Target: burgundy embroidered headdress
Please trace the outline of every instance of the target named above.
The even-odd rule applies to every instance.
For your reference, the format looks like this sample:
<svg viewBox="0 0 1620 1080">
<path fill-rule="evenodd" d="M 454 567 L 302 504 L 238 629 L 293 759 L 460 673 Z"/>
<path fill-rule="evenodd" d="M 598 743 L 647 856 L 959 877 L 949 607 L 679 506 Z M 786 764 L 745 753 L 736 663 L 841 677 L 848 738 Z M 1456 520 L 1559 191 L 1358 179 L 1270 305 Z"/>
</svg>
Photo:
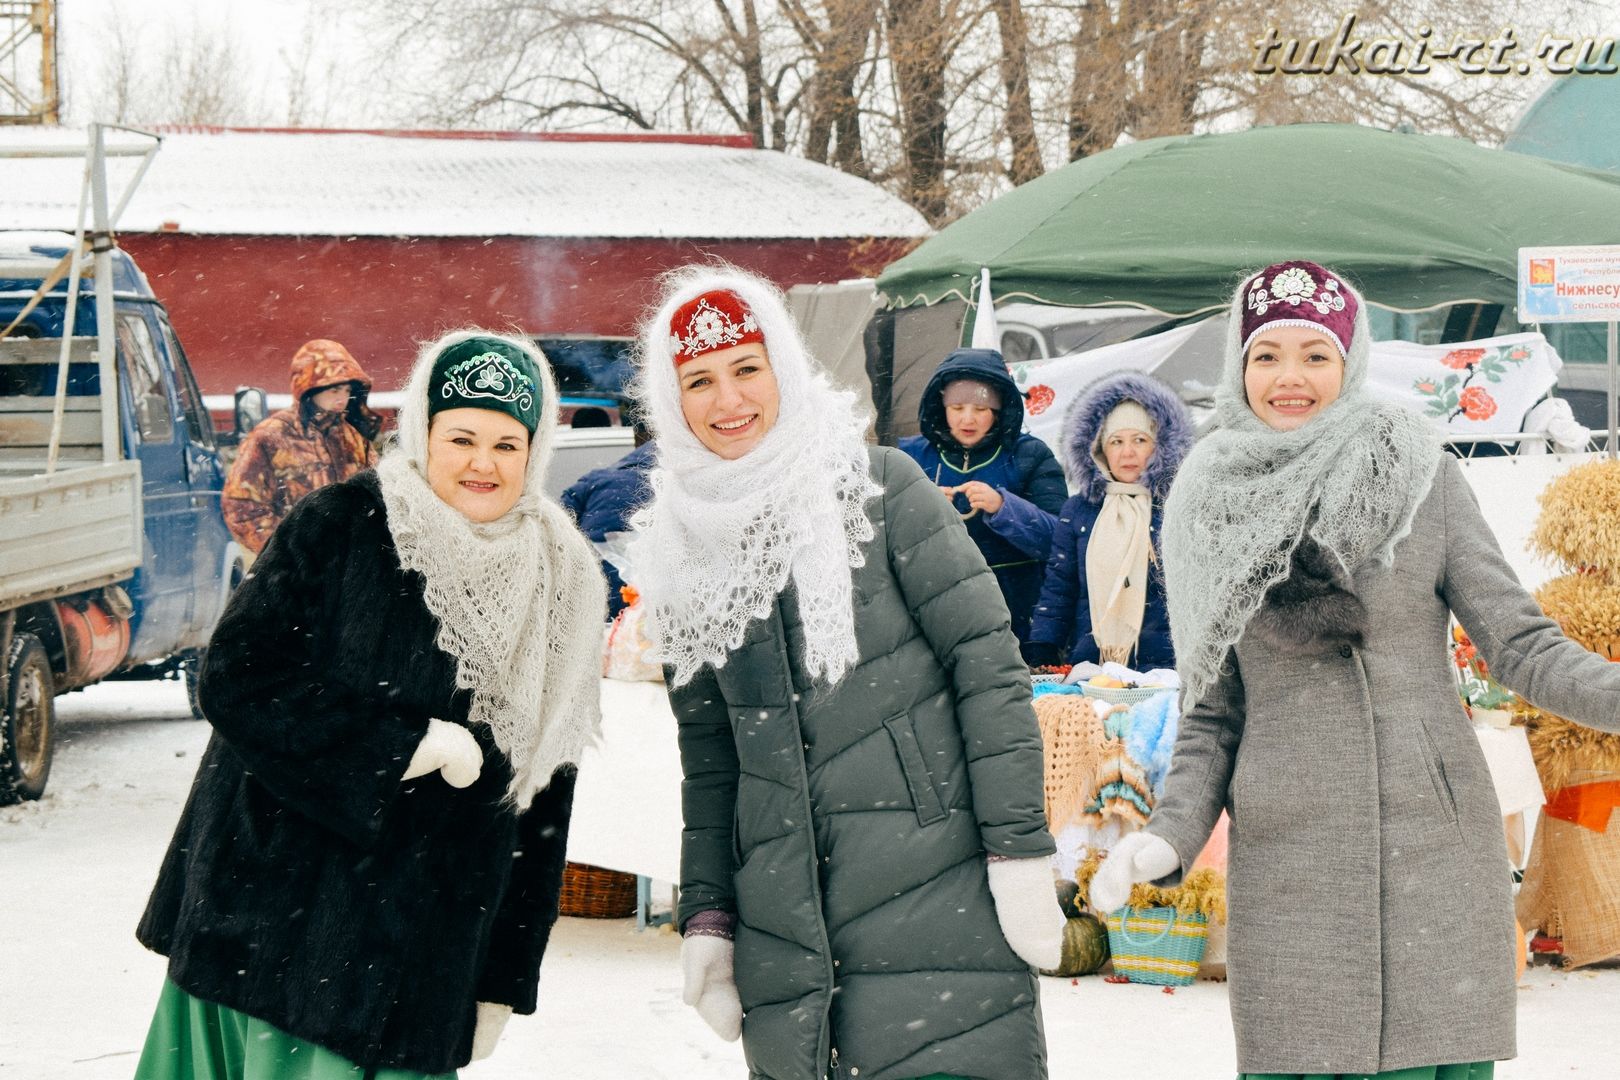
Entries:
<svg viewBox="0 0 1620 1080">
<path fill-rule="evenodd" d="M 1355 295 L 1339 281 L 1337 275 L 1321 266 L 1310 261 L 1287 261 L 1269 266 L 1257 273 L 1244 287 L 1241 355 L 1246 355 L 1249 346 L 1263 329 L 1274 326 L 1296 326 L 1324 330 L 1337 345 L 1342 356 L 1347 358 L 1359 304 Z"/>
<path fill-rule="evenodd" d="M 671 349 L 677 367 L 703 354 L 747 343 L 764 343 L 763 330 L 745 301 L 735 292 L 728 290 L 713 290 L 702 294 L 678 308 L 670 319 Z"/>
</svg>

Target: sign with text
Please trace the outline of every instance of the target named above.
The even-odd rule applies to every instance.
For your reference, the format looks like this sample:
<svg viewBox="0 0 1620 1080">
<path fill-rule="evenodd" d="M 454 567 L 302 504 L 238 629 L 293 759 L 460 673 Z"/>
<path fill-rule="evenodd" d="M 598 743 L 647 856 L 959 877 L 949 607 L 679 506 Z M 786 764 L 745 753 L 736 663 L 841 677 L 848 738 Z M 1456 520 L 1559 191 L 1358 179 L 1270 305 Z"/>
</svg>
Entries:
<svg viewBox="0 0 1620 1080">
<path fill-rule="evenodd" d="M 1520 248 L 1518 252 L 1518 318 L 1521 323 L 1563 322 L 1620 322 L 1620 245 L 1589 246 Z"/>
</svg>

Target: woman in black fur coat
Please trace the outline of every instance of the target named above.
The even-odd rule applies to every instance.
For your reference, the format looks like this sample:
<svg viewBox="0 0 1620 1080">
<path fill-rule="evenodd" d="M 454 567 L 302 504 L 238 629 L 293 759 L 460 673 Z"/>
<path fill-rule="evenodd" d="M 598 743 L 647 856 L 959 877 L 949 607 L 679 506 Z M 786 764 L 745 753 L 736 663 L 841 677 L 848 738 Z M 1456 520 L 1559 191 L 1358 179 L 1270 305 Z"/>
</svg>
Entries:
<svg viewBox="0 0 1620 1080">
<path fill-rule="evenodd" d="M 577 761 L 598 726 L 598 634 L 606 599 L 596 558 L 560 507 L 540 494 L 555 421 L 555 391 L 544 360 L 524 341 L 461 331 L 425 347 L 406 392 L 398 439 L 376 469 L 307 496 L 280 526 L 216 629 L 202 673 L 200 703 L 215 729 L 137 935 L 170 964 L 136 1080 L 441 1076 L 490 1051 L 509 1014 L 535 1011 L 540 962 L 557 910 Z"/>
</svg>

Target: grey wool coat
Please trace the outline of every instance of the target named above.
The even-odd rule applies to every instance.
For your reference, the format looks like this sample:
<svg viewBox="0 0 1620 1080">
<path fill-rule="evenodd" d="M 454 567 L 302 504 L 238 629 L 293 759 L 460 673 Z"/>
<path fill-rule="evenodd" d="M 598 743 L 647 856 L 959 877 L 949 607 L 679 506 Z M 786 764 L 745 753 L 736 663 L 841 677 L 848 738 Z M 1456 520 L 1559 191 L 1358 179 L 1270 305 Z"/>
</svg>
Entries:
<svg viewBox="0 0 1620 1080">
<path fill-rule="evenodd" d="M 802 669 L 803 631 L 790 588 L 718 670 L 707 667 L 672 694 L 685 780 L 680 921 L 712 908 L 736 913 L 735 974 L 745 1015 L 742 1039 L 751 1077 L 761 1080 L 899 1080 L 945 1071 L 990 1080 L 1038 1080 L 1047 1074 L 1035 975 L 1010 949 L 1000 930 L 987 884 L 986 853 L 1038 858 L 1055 850 L 1044 820 L 1041 741 L 1030 704 L 1030 683 L 995 579 L 950 504 L 909 457 L 894 449 L 872 448 L 872 472 L 884 491 L 866 507 L 876 531 L 853 578 L 859 663 L 831 690 L 806 678 Z"/>
<path fill-rule="evenodd" d="M 1490 775 L 1455 688 L 1449 655 L 1448 612 L 1454 612 L 1499 681 L 1541 708 L 1610 731 L 1620 730 L 1620 667 L 1567 640 L 1521 587 L 1498 547 L 1455 460 L 1447 455 L 1390 567 L 1364 565 L 1350 578 L 1338 567 L 1340 591 L 1303 600 L 1297 588 L 1286 612 L 1275 590 L 1227 658 L 1227 674 L 1183 717 L 1163 797 L 1146 828 L 1169 842 L 1189 869 L 1224 806 L 1230 813 L 1228 972 L 1239 1071 L 1262 1073 L 1372 1073 L 1423 1065 L 1510 1058 L 1515 1054 L 1514 919 L 1503 827 Z"/>
</svg>

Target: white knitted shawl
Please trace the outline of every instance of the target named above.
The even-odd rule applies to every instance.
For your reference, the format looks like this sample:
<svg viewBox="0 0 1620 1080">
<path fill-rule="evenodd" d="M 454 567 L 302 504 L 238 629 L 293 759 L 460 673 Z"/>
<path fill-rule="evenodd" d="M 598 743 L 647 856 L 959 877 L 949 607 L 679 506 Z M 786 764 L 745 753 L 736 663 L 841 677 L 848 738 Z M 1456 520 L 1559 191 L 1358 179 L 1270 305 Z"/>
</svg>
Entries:
<svg viewBox="0 0 1620 1080">
<path fill-rule="evenodd" d="M 514 508 L 498 520 L 478 525 L 434 495 L 426 479 L 428 385 L 434 356 L 468 336 L 499 336 L 468 330 L 439 339 L 421 352 L 403 395 L 396 438 L 377 465 L 390 530 L 403 568 L 423 575 L 425 603 L 438 622 L 437 643 L 457 661 L 457 686 L 472 691 L 469 721 L 487 725 L 514 772 L 506 795 L 519 812 L 547 785 L 558 766 L 578 763 L 586 745 L 600 734 L 599 693 L 601 634 L 606 608 L 605 585 L 597 558 L 564 509 L 542 493 L 557 418 L 555 386 L 547 363 L 529 343 L 501 336 L 502 340 L 533 355 L 542 379 L 542 416 L 531 443 L 523 490 Z"/>
<path fill-rule="evenodd" d="M 1297 430 L 1282 433 L 1269 427 L 1249 408 L 1244 387 L 1240 336 L 1244 294 L 1240 286 L 1230 309 L 1222 377 L 1215 397 L 1218 428 L 1199 441 L 1180 468 L 1167 501 L 1161 530 L 1168 608 L 1184 704 L 1195 704 L 1207 691 L 1270 587 L 1287 576 L 1293 552 L 1306 532 L 1351 573 L 1371 559 L 1390 564 L 1433 480 L 1442 454 L 1438 438 L 1423 419 L 1402 407 L 1374 402 L 1364 392 L 1371 338 L 1363 301 L 1358 311 L 1340 396 Z"/>
<path fill-rule="evenodd" d="M 749 623 L 767 617 L 791 578 L 804 628 L 804 670 L 834 685 L 857 662 L 851 569 L 864 564 L 863 544 L 875 535 L 864 504 L 882 491 L 873 479 L 865 437 L 867 424 L 852 393 L 832 387 L 806 348 L 779 293 L 769 283 L 735 269 L 699 265 L 673 274 L 663 302 L 643 329 L 636 390 L 657 443 L 657 463 L 650 475 L 651 501 L 635 515 L 629 557 L 637 588 L 646 601 L 657 658 L 673 666 L 676 686 L 684 684 L 704 665 L 723 666 L 729 652 L 741 645 Z M 684 419 L 668 326 L 673 312 L 692 298 L 714 289 L 730 289 L 743 298 L 761 325 L 781 398 L 777 421 L 754 448 L 738 460 L 726 461 L 703 446 Z"/>
</svg>

